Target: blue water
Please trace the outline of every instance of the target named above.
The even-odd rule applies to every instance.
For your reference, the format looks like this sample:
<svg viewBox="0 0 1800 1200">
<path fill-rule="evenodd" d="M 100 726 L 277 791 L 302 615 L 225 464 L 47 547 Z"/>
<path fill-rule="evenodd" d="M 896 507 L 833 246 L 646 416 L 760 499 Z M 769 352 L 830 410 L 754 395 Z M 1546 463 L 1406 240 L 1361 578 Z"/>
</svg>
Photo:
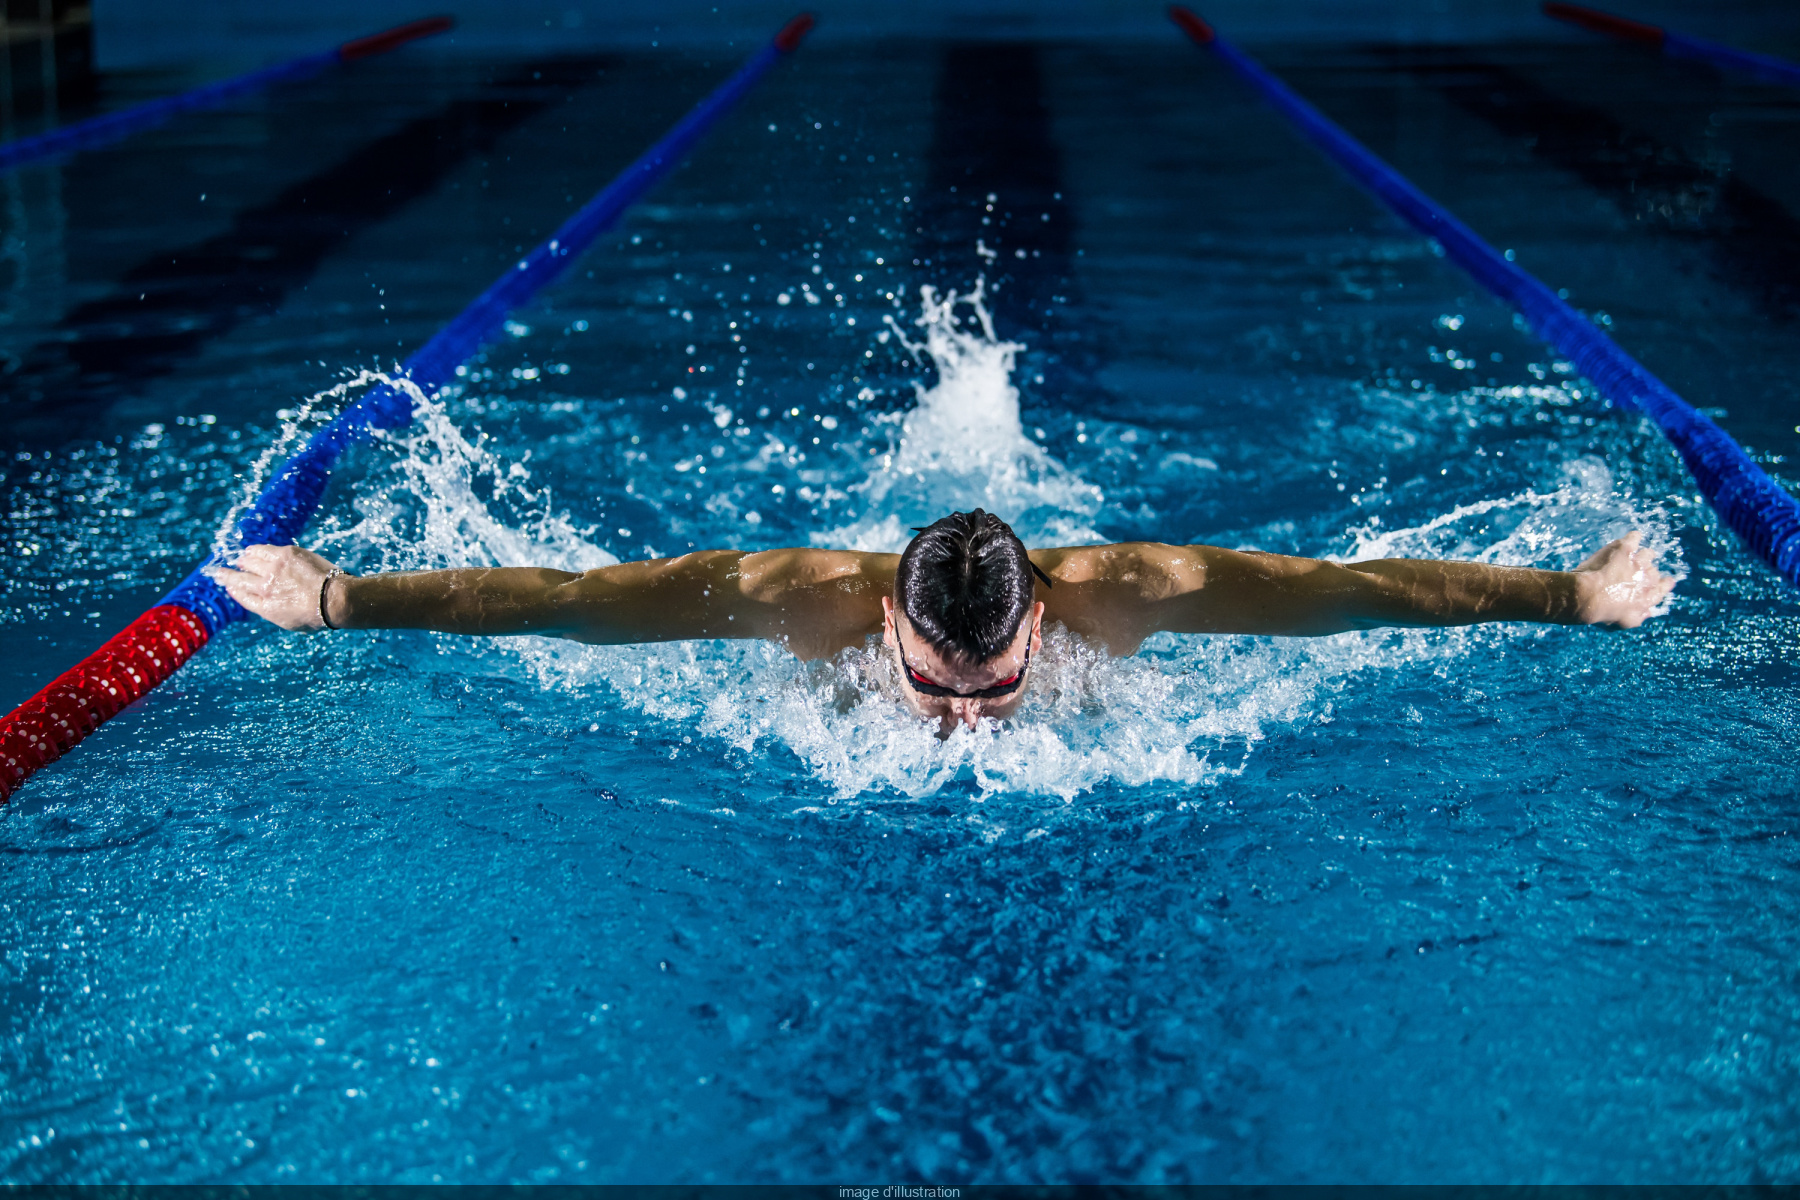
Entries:
<svg viewBox="0 0 1800 1200">
<path fill-rule="evenodd" d="M 1718 526 L 1653 428 L 1624 418 L 1202 59 L 1174 40 L 1146 45 L 835 43 L 797 56 L 416 426 L 346 459 L 308 543 L 355 569 L 524 561 L 578 567 L 702 546 L 897 545 L 906 525 L 982 500 L 1042 543 L 1149 537 L 1328 555 L 1430 554 L 1566 567 L 1605 538 L 1640 527 L 1683 579 L 1667 615 L 1632 633 L 1509 626 L 1290 640 L 1162 637 L 1118 662 L 1056 634 L 1019 721 L 940 742 L 902 715 L 873 651 L 808 666 L 755 643 L 606 648 L 398 633 L 300 637 L 244 625 L 24 789 L 0 816 L 0 1178 L 20 1182 L 986 1181 L 1587 1182 L 1800 1181 L 1795 597 Z M 416 55 L 405 72 L 359 68 L 5 181 L 4 706 L 16 704 L 140 611 L 204 554 L 267 455 L 423 340 L 723 74 L 725 58 L 621 53 L 530 63 Z M 1605 47 L 1264 48 L 1287 79 L 1576 303 L 1794 487 L 1800 113 L 1789 94 Z"/>
</svg>

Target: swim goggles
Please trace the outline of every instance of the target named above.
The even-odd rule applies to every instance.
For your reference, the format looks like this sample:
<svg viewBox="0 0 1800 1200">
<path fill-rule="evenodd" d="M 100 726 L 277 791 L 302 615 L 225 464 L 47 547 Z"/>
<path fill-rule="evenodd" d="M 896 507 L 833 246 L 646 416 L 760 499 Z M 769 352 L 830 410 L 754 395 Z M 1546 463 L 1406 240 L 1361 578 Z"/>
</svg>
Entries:
<svg viewBox="0 0 1800 1200">
<path fill-rule="evenodd" d="M 896 645 L 899 649 L 901 664 L 908 683 L 918 694 L 934 697 L 965 699 L 990 699 L 1012 694 L 1022 687 L 1024 676 L 1029 665 L 1030 651 L 1029 641 L 1019 671 L 1012 676 L 987 687 L 965 692 L 952 689 L 936 683 L 916 672 L 907 661 L 906 653 L 895 621 L 893 625 Z"/>
</svg>

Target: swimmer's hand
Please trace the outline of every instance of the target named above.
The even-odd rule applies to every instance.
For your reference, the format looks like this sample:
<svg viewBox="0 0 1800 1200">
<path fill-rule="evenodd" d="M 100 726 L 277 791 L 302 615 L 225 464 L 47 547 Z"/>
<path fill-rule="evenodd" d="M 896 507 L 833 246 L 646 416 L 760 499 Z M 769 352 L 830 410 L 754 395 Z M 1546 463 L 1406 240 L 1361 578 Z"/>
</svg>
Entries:
<svg viewBox="0 0 1800 1200">
<path fill-rule="evenodd" d="M 233 566 L 216 566 L 209 573 L 233 599 L 249 611 L 291 631 L 318 631 L 324 628 L 320 620 L 320 591 L 334 565 L 319 555 L 295 545 L 256 545 L 245 548 Z M 342 609 L 344 586 L 349 577 L 340 575 L 326 592 L 326 613 L 334 626 L 343 627 Z"/>
<path fill-rule="evenodd" d="M 1641 534 L 1636 530 L 1610 543 L 1590 557 L 1572 572 L 1577 582 L 1577 622 L 1633 629 L 1644 622 L 1670 593 L 1675 584 L 1674 578 L 1659 571 L 1652 551 L 1641 546 Z"/>
</svg>

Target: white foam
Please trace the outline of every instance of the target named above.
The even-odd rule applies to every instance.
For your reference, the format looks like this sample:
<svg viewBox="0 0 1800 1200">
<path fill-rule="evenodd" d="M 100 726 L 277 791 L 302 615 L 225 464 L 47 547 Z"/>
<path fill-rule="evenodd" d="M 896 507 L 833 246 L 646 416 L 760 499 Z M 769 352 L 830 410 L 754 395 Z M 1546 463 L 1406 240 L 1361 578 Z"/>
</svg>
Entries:
<svg viewBox="0 0 1800 1200">
<path fill-rule="evenodd" d="M 586 647 L 540 639 L 514 650 L 545 687 L 579 689 L 601 684 L 645 716 L 680 724 L 743 751 L 790 756 L 842 803 L 897 794 L 922 799 L 956 782 L 984 796 L 1027 794 L 1071 800 L 1102 785 L 1204 784 L 1242 771 L 1253 746 L 1275 730 L 1330 718 L 1332 698 L 1360 672 L 1461 656 L 1482 633 L 1469 631 L 1379 631 L 1292 642 L 1261 638 L 1156 638 L 1146 655 L 1117 660 L 1059 628 L 1048 630 L 1023 707 L 1013 720 L 937 737 L 935 723 L 913 720 L 901 703 L 892 657 L 877 644 L 849 650 L 830 663 L 806 664 L 765 643 L 681 644 L 635 647 Z"/>
<path fill-rule="evenodd" d="M 928 523 L 950 512 L 983 508 L 1006 519 L 1029 544 L 1087 544 L 1105 540 L 1089 525 L 1101 508 L 1104 495 L 1026 436 L 1019 414 L 1019 395 L 1011 377 L 1022 344 L 997 339 L 985 300 L 985 283 L 979 279 L 972 292 L 939 294 L 930 284 L 920 287 L 920 314 L 914 324 L 924 331 L 923 341 L 913 341 L 891 316 L 885 320 L 902 345 L 922 363 L 929 361 L 938 378 L 930 388 L 915 383 L 916 407 L 893 419 L 895 435 L 867 479 L 849 489 L 865 514 L 847 525 L 813 535 L 816 544 L 886 552 L 900 551 L 911 537 L 909 526 Z M 959 305 L 969 308 L 974 322 L 957 314 Z"/>
</svg>

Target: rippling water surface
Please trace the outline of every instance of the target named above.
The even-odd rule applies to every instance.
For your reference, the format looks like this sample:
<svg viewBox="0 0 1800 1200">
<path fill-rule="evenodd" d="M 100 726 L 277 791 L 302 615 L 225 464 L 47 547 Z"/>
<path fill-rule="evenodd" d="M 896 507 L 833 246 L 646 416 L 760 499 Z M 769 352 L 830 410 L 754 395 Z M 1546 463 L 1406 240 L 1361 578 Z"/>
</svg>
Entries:
<svg viewBox="0 0 1800 1200">
<path fill-rule="evenodd" d="M 902 713 L 888 660 L 867 647 L 812 665 L 755 642 L 606 648 L 395 633 L 300 637 L 243 625 L 29 786 L 0 814 L 0 1177 L 10 1181 L 1791 1181 L 1800 1179 L 1795 597 L 1719 528 L 1656 431 L 1604 408 L 1587 384 L 1182 46 L 822 45 L 798 57 L 412 426 L 350 455 L 307 542 L 354 570 L 529 562 L 575 570 L 706 546 L 902 546 L 911 526 L 980 503 L 1039 546 L 1150 537 L 1341 557 L 1417 555 L 1566 567 L 1625 529 L 1641 529 L 1683 580 L 1666 615 L 1635 633 L 1506 626 L 1293 640 L 1159 636 L 1120 661 L 1055 630 L 1017 720 L 941 740 Z M 2 705 L 17 703 L 147 605 L 206 552 L 272 456 L 406 354 L 718 78 L 724 59 L 621 54 L 506 64 L 418 57 L 413 78 L 359 70 L 8 181 Z M 1619 54 L 1602 97 L 1566 49 L 1270 52 L 1293 82 L 1604 324 L 1793 485 L 1792 302 L 1733 241 L 1750 212 L 1778 264 L 1800 188 L 1766 144 L 1800 132 L 1769 92 Z M 1598 114 L 1658 151 L 1666 214 L 1520 125 L 1539 118 L 1610 138 Z M 433 173 L 403 203 L 365 204 L 341 188 L 396 160 Z M 348 236 L 321 242 L 304 218 L 328 198 Z"/>
</svg>

